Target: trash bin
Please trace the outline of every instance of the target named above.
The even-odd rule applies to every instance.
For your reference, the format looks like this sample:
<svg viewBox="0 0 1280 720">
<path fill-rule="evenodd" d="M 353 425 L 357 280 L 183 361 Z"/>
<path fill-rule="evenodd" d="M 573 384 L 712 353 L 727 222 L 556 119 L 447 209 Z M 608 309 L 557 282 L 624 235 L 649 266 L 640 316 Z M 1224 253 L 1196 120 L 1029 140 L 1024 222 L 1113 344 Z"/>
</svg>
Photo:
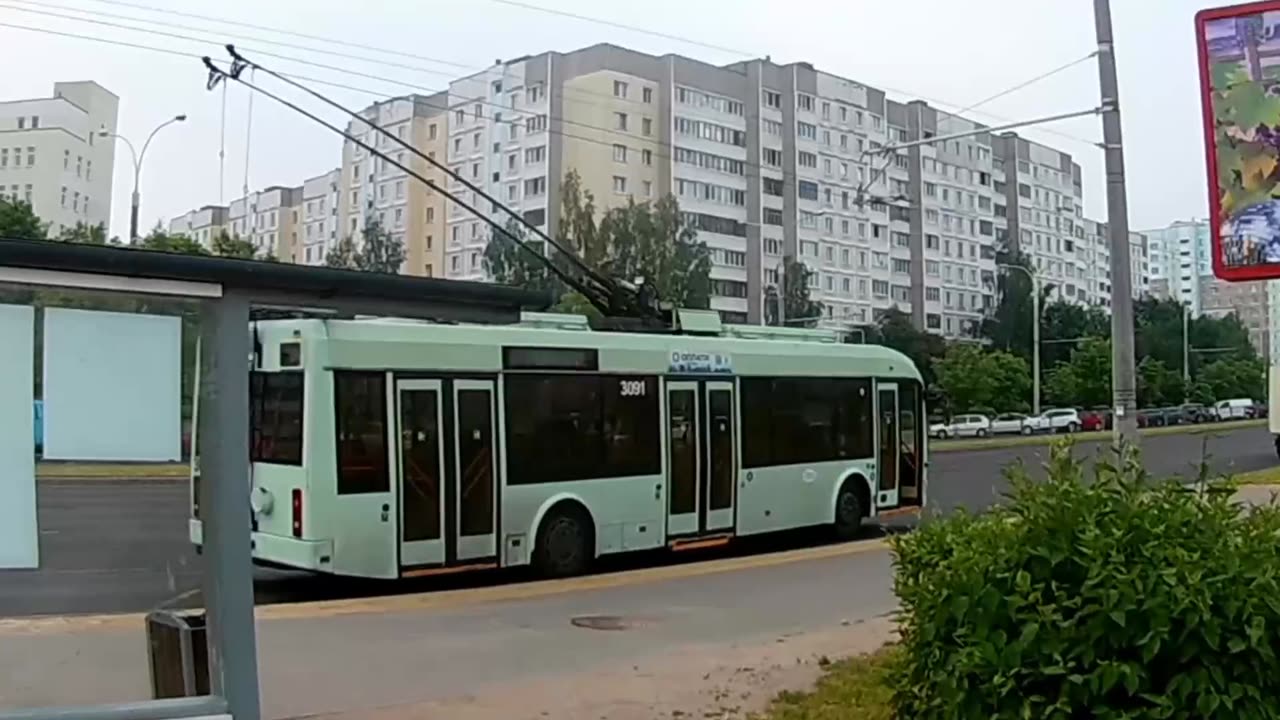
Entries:
<svg viewBox="0 0 1280 720">
<path fill-rule="evenodd" d="M 206 617 L 204 612 L 177 612 L 161 610 L 149 613 L 146 618 L 146 632 L 148 644 L 148 656 L 153 699 L 162 699 L 210 695 Z"/>
</svg>

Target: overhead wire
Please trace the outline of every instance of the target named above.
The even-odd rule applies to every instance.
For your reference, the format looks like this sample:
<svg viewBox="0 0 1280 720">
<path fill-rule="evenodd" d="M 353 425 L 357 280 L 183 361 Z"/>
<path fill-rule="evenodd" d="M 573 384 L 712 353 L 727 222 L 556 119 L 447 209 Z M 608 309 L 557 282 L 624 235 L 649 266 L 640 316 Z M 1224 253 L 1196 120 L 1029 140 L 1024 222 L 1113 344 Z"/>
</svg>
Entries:
<svg viewBox="0 0 1280 720">
<path fill-rule="evenodd" d="M 121 0 L 85 0 L 109 5 L 133 8 L 242 27 L 247 27 L 351 47 L 355 47 L 414 58 L 470 70 L 482 75 L 501 71 L 476 69 L 466 64 L 346 41 L 335 38 L 290 31 L 204 15 L 169 10 Z M 489 0 L 498 3 L 558 15 L 620 28 L 721 51 L 747 56 L 751 53 L 662 32 L 512 0 Z M 455 73 L 413 66 L 328 50 L 259 38 L 244 39 L 395 67 L 414 71 L 453 77 Z M 957 111 L 939 110 L 945 115 L 954 117 L 969 112 L 1008 121 L 1013 119 L 985 111 L 976 111 L 977 107 L 1096 56 L 1095 52 L 1087 56 L 1050 71 Z M 429 89 L 397 79 L 392 79 L 255 49 L 257 53 L 283 60 L 350 74 L 432 93 L 444 92 Z M 125 16 L 38 0 L 11 0 L 24 4 L 65 9 L 77 12 L 203 32 L 215 31 L 149 19 Z M 606 98 L 639 104 L 643 103 L 581 88 L 562 88 L 562 96 L 580 95 Z M 881 88 L 903 95 L 912 96 L 946 107 L 962 107 L 956 103 L 878 84 Z M 1049 128 L 1037 128 L 1032 131 L 1051 134 L 1096 148 L 1099 142 Z M 75 21 L 96 22 L 92 19 L 63 16 L 50 12 L 7 6 L 20 11 L 45 14 Z M 170 35 L 164 32 L 97 21 L 101 23 L 139 32 Z M 199 42 L 222 42 L 205 39 L 174 36 Z M 741 74 L 746 72 L 730 67 L 720 68 Z M 483 101 L 493 107 L 504 107 L 491 102 Z M 606 132 L 614 132 L 608 128 L 596 128 Z"/>
</svg>

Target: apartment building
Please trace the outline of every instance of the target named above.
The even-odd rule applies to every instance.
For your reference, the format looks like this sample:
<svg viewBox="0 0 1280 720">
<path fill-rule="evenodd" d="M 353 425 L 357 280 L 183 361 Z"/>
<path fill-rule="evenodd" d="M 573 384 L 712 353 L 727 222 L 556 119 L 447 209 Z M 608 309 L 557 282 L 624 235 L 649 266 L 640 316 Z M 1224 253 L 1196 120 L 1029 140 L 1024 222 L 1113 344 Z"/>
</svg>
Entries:
<svg viewBox="0 0 1280 720">
<path fill-rule="evenodd" d="M 109 226 L 115 150 L 114 134 L 117 130 L 118 98 L 94 81 L 54 83 L 53 97 L 0 101 L 0 196 L 30 203 L 36 215 L 48 224 L 51 237 L 78 223 Z"/>
<path fill-rule="evenodd" d="M 1178 299 L 1190 306 L 1195 314 L 1202 313 L 1202 301 L 1200 290 L 1203 284 L 1201 278 L 1212 277 L 1211 244 L 1208 220 L 1191 219 L 1177 221 L 1166 227 L 1142 231 L 1149 239 L 1152 291 L 1155 296 Z"/>
<path fill-rule="evenodd" d="M 259 255 L 271 255 L 283 262 L 298 262 L 300 246 L 298 236 L 303 188 L 299 187 L 272 186 L 234 201 L 229 205 L 227 217 L 233 235 L 251 242 Z"/>
<path fill-rule="evenodd" d="M 211 249 L 214 239 L 224 232 L 231 234 L 229 223 L 229 212 L 227 206 L 213 205 L 207 205 L 198 209 L 192 210 L 171 220 L 169 224 L 168 233 L 184 235 L 198 242 L 206 249 Z"/>
<path fill-rule="evenodd" d="M 338 242 L 341 219 L 339 215 L 342 169 L 338 168 L 306 180 L 301 187 L 301 225 L 300 236 L 302 247 L 296 262 L 308 265 L 324 265 L 328 251 Z"/>
<path fill-rule="evenodd" d="M 1271 299 L 1267 281 L 1235 282 L 1223 281 L 1209 274 L 1201 276 L 1197 294 L 1200 304 L 1199 314 L 1212 317 L 1222 317 L 1235 314 L 1249 332 L 1250 343 L 1264 358 L 1271 357 Z"/>
<path fill-rule="evenodd" d="M 1077 256 L 1085 262 L 1084 287 L 1088 304 L 1110 307 L 1112 295 L 1111 242 L 1107 223 L 1086 219 L 1079 226 L 1076 248 Z M 1149 238 L 1143 233 L 1131 232 L 1129 238 L 1129 249 L 1131 296 L 1136 299 L 1152 293 L 1152 273 Z"/>
<path fill-rule="evenodd" d="M 359 248 L 368 222 L 376 218 L 383 228 L 405 245 L 406 257 L 403 272 L 416 275 L 441 276 L 446 208 L 443 196 L 401 169 L 348 140 L 344 145 L 338 195 L 339 224 L 335 230 L 337 237 L 350 236 Z M 450 131 L 447 121 L 448 97 L 445 92 L 430 96 L 411 95 L 378 102 L 364 109 L 360 115 L 384 129 L 390 136 L 375 131 L 363 122 L 354 120 L 347 126 L 348 133 L 426 179 L 444 188 L 445 175 L 426 160 L 400 145 L 402 141 L 429 158 L 443 160 L 446 156 L 446 144 Z"/>
</svg>

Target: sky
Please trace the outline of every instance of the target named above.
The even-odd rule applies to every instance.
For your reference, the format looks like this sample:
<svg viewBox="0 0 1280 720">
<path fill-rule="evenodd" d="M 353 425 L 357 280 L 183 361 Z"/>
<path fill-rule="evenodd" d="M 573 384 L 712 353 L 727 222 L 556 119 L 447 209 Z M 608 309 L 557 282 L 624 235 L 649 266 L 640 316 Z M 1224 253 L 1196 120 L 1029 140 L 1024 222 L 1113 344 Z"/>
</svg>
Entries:
<svg viewBox="0 0 1280 720">
<path fill-rule="evenodd" d="M 340 165 L 340 137 L 262 96 L 253 100 L 250 133 L 249 90 L 236 86 L 224 94 L 205 90 L 206 74 L 198 59 L 3 26 L 9 24 L 221 58 L 225 42 L 364 73 L 353 75 L 257 54 L 264 67 L 352 86 L 356 91 L 317 85 L 336 100 L 358 109 L 381 97 L 443 89 L 451 79 L 488 67 L 496 60 L 608 42 L 655 54 L 676 53 L 719 64 L 768 55 L 777 63 L 799 61 L 887 92 L 894 100 L 924 99 L 944 110 L 960 110 L 1096 50 L 1090 0 L 815 0 L 799 6 L 767 0 L 646 0 L 626 3 L 579 0 L 519 0 L 532 9 L 494 0 L 345 0 L 0 0 L 0 98 L 49 97 L 55 81 L 94 80 L 120 97 L 119 132 L 139 146 L 156 125 L 181 112 L 189 118 L 158 133 L 143 161 L 141 227 L 145 229 L 203 204 L 227 203 L 242 194 L 247 174 L 249 190 L 276 184 L 295 185 Z M 1124 138 L 1130 228 L 1141 231 L 1208 213 L 1193 16 L 1205 4 L 1188 0 L 1112 0 Z M 1098 106 L 1098 65 L 1092 59 L 965 113 L 979 122 L 1000 125 Z M 1104 220 L 1106 207 L 1100 118 L 1091 116 L 1017 131 L 1068 153 L 1083 167 L 1085 216 Z M 133 169 L 123 148 L 117 152 L 111 234 L 126 237 Z M 382 59 L 376 63 L 257 43 L 253 39 L 267 39 Z M 431 61 L 275 34 L 276 29 L 408 53 Z M 141 18 L 188 27 L 144 26 L 196 39 L 166 37 L 103 24 L 142 26 Z M 231 25 L 155 12 L 159 8 L 249 24 Z M 336 124 L 340 115 L 311 103 L 306 106 Z M 547 10 L 609 21 L 591 22 Z M 220 187 L 219 150 L 226 149 Z M 673 36 L 627 30 L 624 25 Z"/>
</svg>

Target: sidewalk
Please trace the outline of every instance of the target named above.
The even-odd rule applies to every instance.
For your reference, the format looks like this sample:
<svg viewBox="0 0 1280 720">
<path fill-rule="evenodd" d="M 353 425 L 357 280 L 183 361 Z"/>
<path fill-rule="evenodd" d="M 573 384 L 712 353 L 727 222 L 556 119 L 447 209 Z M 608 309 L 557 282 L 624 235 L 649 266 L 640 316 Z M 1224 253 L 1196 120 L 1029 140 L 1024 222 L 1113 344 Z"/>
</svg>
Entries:
<svg viewBox="0 0 1280 720">
<path fill-rule="evenodd" d="M 362 601 L 361 612 L 336 615 L 322 608 L 309 612 L 296 606 L 258 623 L 259 664 L 264 718 L 424 718 L 444 710 L 463 718 L 650 718 L 680 710 L 694 717 L 722 708 L 762 706 L 778 689 L 802 686 L 817 675 L 820 656 L 837 657 L 879 647 L 892 631 L 886 616 L 894 609 L 888 552 L 878 547 L 873 551 L 640 584 L 493 602 L 468 602 L 465 594 L 447 606 L 404 610 L 404 595 L 384 602 L 394 610 L 378 611 L 379 600 Z M 143 627 L 139 618 L 0 623 L 0 708 L 135 701 L 149 697 Z M 592 618 L 624 630 L 588 629 L 577 624 Z"/>
</svg>

